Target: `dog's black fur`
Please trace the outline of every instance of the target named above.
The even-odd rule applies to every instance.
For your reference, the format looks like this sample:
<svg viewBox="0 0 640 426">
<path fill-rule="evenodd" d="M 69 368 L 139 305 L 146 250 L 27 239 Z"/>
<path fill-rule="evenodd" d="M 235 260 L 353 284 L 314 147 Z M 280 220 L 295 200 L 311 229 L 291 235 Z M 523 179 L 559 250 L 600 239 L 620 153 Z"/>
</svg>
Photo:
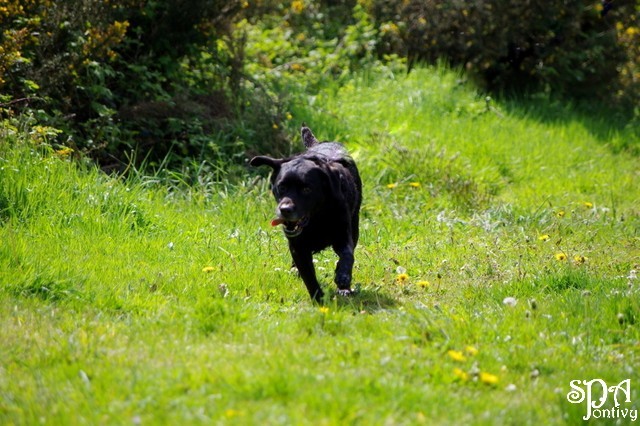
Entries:
<svg viewBox="0 0 640 426">
<path fill-rule="evenodd" d="M 354 262 L 354 250 L 357 244 L 359 235 L 359 212 L 361 204 L 362 183 L 355 163 L 341 144 L 334 142 L 319 143 L 309 128 L 302 126 L 302 137 L 307 151 L 289 158 L 279 159 L 266 156 L 256 156 L 249 162 L 253 166 L 267 165 L 272 168 L 271 183 L 272 191 L 278 204 L 276 210 L 276 219 L 272 220 L 272 225 L 283 224 L 293 261 L 313 300 L 321 302 L 324 295 L 317 280 L 313 263 L 312 254 L 331 246 L 339 258 L 335 272 L 335 282 L 341 294 L 351 294 L 352 271 Z"/>
</svg>

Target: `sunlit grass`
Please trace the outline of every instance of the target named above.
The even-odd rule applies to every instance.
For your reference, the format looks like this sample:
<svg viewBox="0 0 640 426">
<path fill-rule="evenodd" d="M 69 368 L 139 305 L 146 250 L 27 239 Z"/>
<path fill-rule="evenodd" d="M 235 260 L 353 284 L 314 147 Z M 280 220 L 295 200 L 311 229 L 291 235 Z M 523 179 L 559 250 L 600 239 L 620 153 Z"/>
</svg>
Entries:
<svg viewBox="0 0 640 426">
<path fill-rule="evenodd" d="M 292 112 L 292 122 L 302 115 L 321 139 L 341 139 L 355 155 L 364 178 L 364 206 L 354 277 L 361 291 L 354 298 L 329 300 L 322 308 L 311 303 L 300 279 L 291 270 L 284 236 L 268 224 L 274 207 L 266 182 L 251 175 L 245 182 L 188 184 L 176 174 L 114 178 L 33 145 L 27 136 L 4 131 L 0 156 L 0 424 L 174 424 L 178 423 L 295 424 L 557 424 L 581 422 L 585 407 L 568 404 L 569 380 L 601 378 L 614 384 L 631 377 L 635 404 L 638 400 L 640 286 L 634 272 L 640 264 L 638 162 L 632 153 L 611 148 L 606 136 L 638 142 L 631 131 L 581 121 L 577 114 L 556 123 L 483 97 L 464 86 L 456 73 L 429 69 L 391 80 L 354 80 L 353 84 L 318 95 L 315 106 Z M 318 275 L 331 291 L 335 256 L 329 251 L 316 256 Z"/>
</svg>

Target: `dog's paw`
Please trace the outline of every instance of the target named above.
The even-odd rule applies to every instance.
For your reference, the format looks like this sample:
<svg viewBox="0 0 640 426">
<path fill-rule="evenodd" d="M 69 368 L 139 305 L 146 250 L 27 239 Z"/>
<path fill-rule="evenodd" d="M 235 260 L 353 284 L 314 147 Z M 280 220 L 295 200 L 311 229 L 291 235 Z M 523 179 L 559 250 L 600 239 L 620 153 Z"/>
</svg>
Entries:
<svg viewBox="0 0 640 426">
<path fill-rule="evenodd" d="M 354 288 L 347 287 L 345 288 L 341 288 L 337 289 L 336 294 L 338 296 L 348 297 L 356 295 L 360 292 L 361 288 L 361 284 L 356 284 Z"/>
<path fill-rule="evenodd" d="M 335 282 L 339 289 L 349 289 L 351 284 L 352 279 L 351 274 L 346 273 L 342 272 L 337 272 L 335 278 Z"/>
<path fill-rule="evenodd" d="M 336 293 L 338 296 L 347 297 L 355 295 L 357 292 L 357 291 L 350 289 L 338 289 Z"/>
</svg>

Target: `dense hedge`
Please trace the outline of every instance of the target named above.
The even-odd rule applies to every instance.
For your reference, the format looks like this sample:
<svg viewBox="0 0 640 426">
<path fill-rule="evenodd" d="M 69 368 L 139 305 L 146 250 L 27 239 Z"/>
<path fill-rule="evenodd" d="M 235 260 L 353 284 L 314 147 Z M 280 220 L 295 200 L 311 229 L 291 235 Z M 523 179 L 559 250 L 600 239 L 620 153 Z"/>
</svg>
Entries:
<svg viewBox="0 0 640 426">
<path fill-rule="evenodd" d="M 513 92 L 546 90 L 569 96 L 611 98 L 611 94 L 621 90 L 638 90 L 622 79 L 624 73 L 635 73 L 636 85 L 638 77 L 638 26 L 637 18 L 640 2 L 625 1 L 561 0 L 504 1 L 498 0 L 456 0 L 444 2 L 435 0 L 372 0 L 369 7 L 377 22 L 389 29 L 383 38 L 389 40 L 393 50 L 404 49 L 410 64 L 422 60 L 433 62 L 443 59 L 456 66 L 462 66 L 489 90 Z"/>
<path fill-rule="evenodd" d="M 637 110 L 640 88 L 640 57 L 639 0 L 535 0 L 508 2 L 497 0 L 293 0 L 285 3 L 273 0 L 75 0 L 60 2 L 49 0 L 6 0 L 0 7 L 0 113 L 4 120 L 27 116 L 52 130 L 45 133 L 51 141 L 91 155 L 107 169 L 124 169 L 132 151 L 152 165 L 172 152 L 179 163 L 206 160 L 217 162 L 222 170 L 232 163 L 241 164 L 246 151 L 287 151 L 288 104 L 298 102 L 294 93 L 312 93 L 329 80 L 341 82 L 356 71 L 408 64 L 409 70 L 417 62 L 444 61 L 467 70 L 483 87 L 490 91 L 535 93 L 541 91 L 560 96 L 590 98 Z"/>
<path fill-rule="evenodd" d="M 220 49 L 220 40 L 230 37 L 233 20 L 243 8 L 237 0 L 72 0 L 61 2 L 46 0 L 8 0 L 0 9 L 0 87 L 2 110 L 5 117 L 23 113 L 34 115 L 36 120 L 63 131 L 57 142 L 92 155 L 106 168 L 124 169 L 133 149 L 152 163 L 161 159 L 171 150 L 183 157 L 197 157 L 208 151 L 209 156 L 227 156 L 220 146 L 234 144 L 233 135 L 223 131 L 230 120 L 237 119 L 233 101 L 241 96 L 239 55 L 231 49 Z M 210 134 L 228 135 L 226 140 L 212 140 Z M 255 116 L 265 116 L 265 111 L 259 111 Z"/>
</svg>

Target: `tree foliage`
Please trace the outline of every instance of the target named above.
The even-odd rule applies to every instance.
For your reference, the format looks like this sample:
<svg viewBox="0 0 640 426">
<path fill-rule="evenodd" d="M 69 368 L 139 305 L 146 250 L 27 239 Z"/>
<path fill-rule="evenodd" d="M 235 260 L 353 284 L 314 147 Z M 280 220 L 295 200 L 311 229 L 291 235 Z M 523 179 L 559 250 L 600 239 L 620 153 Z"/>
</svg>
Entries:
<svg viewBox="0 0 640 426">
<path fill-rule="evenodd" d="M 169 154 L 180 163 L 207 159 L 225 168 L 231 163 L 241 165 L 247 151 L 287 152 L 289 145 L 286 129 L 291 103 L 300 102 L 293 93 L 311 94 L 329 81 L 345 82 L 353 72 L 390 69 L 406 63 L 445 61 L 468 71 L 487 91 L 533 93 L 543 91 L 554 95 L 587 98 L 637 107 L 640 90 L 640 30 L 638 26 L 639 1 L 560 0 L 544 1 L 455 0 L 444 2 L 432 0 L 258 0 L 249 2 L 240 0 L 5 0 L 0 7 L 0 115 L 6 119 L 22 114 L 54 130 L 56 143 L 87 153 L 108 169 L 124 169 L 133 150 L 150 164 L 158 163 Z"/>
<path fill-rule="evenodd" d="M 443 59 L 468 71 L 489 90 L 513 92 L 548 90 L 563 96 L 598 97 L 611 99 L 611 94 L 626 88 L 621 85 L 621 70 L 624 64 L 630 65 L 630 59 L 637 60 L 637 39 L 632 40 L 628 32 L 635 33 L 640 2 L 601 2 L 590 0 L 567 0 L 506 2 L 497 0 L 458 0 L 443 2 L 432 0 L 402 0 L 382 1 L 374 0 L 369 2 L 369 9 L 379 23 L 391 25 L 398 30 L 388 33 L 387 39 L 397 38 L 395 50 L 402 49 L 407 55 L 410 65 L 418 61 L 434 62 Z M 636 81 L 639 76 L 636 62 L 634 71 Z"/>
<path fill-rule="evenodd" d="M 141 147 L 143 152 L 153 150 L 158 158 L 177 147 L 184 155 L 193 150 L 185 135 L 212 129 L 218 119 L 226 117 L 230 109 L 229 79 L 235 70 L 232 57 L 217 52 L 217 40 L 229 34 L 232 19 L 241 9 L 240 2 L 221 0 L 146 0 L 73 0 L 62 2 L 46 0 L 10 0 L 0 10 L 0 53 L 0 87 L 5 115 L 26 110 L 51 125 L 63 129 L 67 139 L 63 143 L 92 153 L 106 165 L 127 151 Z M 205 72 L 194 77 L 192 67 L 194 62 Z"/>
</svg>

